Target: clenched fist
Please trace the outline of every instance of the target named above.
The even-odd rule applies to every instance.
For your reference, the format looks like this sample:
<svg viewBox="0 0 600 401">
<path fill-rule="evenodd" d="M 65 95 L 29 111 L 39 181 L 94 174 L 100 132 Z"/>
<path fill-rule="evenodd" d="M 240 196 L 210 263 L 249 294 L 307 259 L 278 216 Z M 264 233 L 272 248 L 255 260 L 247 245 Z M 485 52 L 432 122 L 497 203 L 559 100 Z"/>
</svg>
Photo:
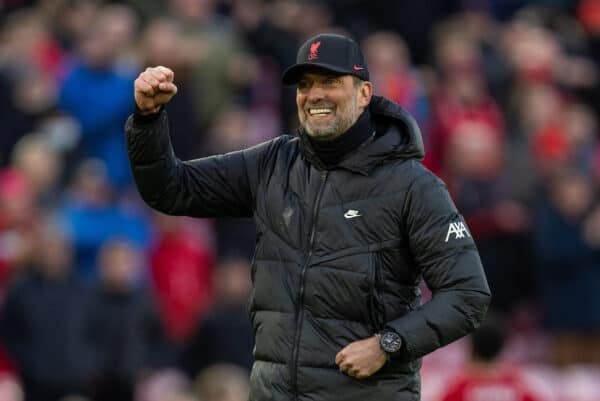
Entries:
<svg viewBox="0 0 600 401">
<path fill-rule="evenodd" d="M 142 72 L 134 82 L 134 96 L 138 108 L 143 115 L 155 113 L 159 111 L 160 107 L 168 102 L 177 92 L 177 87 L 173 84 L 174 74 L 172 70 L 163 66 L 158 66 L 154 67 L 149 67 L 143 72 Z"/>
<path fill-rule="evenodd" d="M 339 367 L 340 371 L 359 379 L 363 379 L 369 377 L 382 368 L 386 362 L 387 358 L 386 354 L 380 349 L 378 338 L 374 336 L 366 339 L 353 342 L 349 344 L 345 347 L 336 355 L 335 362 Z"/>
</svg>

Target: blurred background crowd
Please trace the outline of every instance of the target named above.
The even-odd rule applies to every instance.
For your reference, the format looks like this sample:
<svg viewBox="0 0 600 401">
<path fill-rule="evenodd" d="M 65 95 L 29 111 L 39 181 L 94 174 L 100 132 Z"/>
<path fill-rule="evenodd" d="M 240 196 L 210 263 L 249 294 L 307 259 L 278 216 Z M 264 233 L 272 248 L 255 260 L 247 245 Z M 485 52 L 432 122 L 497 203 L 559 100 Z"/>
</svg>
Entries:
<svg viewBox="0 0 600 401">
<path fill-rule="evenodd" d="M 376 93 L 396 101 L 416 117 L 422 129 L 427 153 L 425 164 L 446 181 L 477 242 L 494 296 L 491 323 L 478 338 L 461 340 L 426 357 L 423 369 L 423 401 L 460 401 L 460 389 L 471 374 L 484 381 L 490 365 L 503 382 L 528 387 L 533 398 L 494 398 L 503 400 L 600 401 L 600 155 L 598 118 L 600 106 L 600 1 L 596 0 L 128 0 L 1 0 L 0 5 L 0 401 L 108 400 L 117 401 L 245 401 L 254 340 L 245 310 L 255 229 L 250 221 L 228 219 L 196 220 L 159 215 L 143 205 L 133 185 L 125 150 L 123 126 L 133 107 L 133 81 L 146 66 L 163 65 L 173 68 L 180 93 L 167 105 L 175 154 L 184 160 L 242 148 L 297 129 L 294 88 L 280 86 L 281 70 L 295 61 L 296 48 L 308 37 L 326 31 L 350 34 L 363 45 Z"/>
</svg>

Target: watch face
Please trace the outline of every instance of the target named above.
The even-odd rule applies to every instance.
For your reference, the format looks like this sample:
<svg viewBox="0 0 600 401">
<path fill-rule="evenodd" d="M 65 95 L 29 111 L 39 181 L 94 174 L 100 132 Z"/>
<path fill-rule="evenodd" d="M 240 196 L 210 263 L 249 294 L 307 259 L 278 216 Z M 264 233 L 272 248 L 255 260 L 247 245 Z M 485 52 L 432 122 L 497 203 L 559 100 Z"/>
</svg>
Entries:
<svg viewBox="0 0 600 401">
<path fill-rule="evenodd" d="M 399 335 L 393 332 L 385 332 L 381 337 L 381 346 L 384 351 L 388 353 L 394 353 L 399 351 L 402 345 L 402 341 Z"/>
</svg>

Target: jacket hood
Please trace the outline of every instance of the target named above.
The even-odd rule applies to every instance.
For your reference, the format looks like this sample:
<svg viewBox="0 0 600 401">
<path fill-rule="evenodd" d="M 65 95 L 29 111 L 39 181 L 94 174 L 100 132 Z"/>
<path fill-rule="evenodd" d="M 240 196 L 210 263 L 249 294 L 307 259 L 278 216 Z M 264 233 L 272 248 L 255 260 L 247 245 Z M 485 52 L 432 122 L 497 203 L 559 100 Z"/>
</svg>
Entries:
<svg viewBox="0 0 600 401">
<path fill-rule="evenodd" d="M 389 143 L 392 147 L 391 153 L 395 154 L 398 158 L 414 158 L 422 161 L 425 153 L 421 131 L 415 119 L 399 105 L 381 96 L 373 96 L 372 100 L 369 106 L 374 119 L 377 125 L 377 132 L 383 137 L 392 134 L 388 139 Z"/>
<path fill-rule="evenodd" d="M 414 118 L 397 104 L 381 96 L 373 96 L 369 108 L 376 125 L 376 135 L 361 146 L 338 164 L 339 167 L 366 175 L 376 166 L 390 160 L 405 159 L 411 159 L 424 160 L 424 147 L 421 132 Z M 323 165 L 316 155 L 304 131 L 299 129 L 300 145 L 303 153 L 311 163 L 322 169 Z"/>
</svg>

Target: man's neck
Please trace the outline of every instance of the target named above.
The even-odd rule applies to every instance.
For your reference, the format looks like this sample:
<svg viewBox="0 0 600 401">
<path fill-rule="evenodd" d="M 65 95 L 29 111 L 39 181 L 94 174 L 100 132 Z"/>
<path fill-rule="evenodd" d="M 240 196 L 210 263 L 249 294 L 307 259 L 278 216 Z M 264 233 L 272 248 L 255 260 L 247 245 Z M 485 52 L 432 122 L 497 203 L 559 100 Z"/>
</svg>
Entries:
<svg viewBox="0 0 600 401">
<path fill-rule="evenodd" d="M 330 140 L 320 140 L 308 137 L 311 145 L 320 161 L 327 167 L 332 167 L 336 165 L 349 154 L 359 147 L 363 143 L 375 132 L 375 125 L 371 117 L 370 111 L 366 108 L 354 124 L 347 131 L 335 138 Z"/>
</svg>

